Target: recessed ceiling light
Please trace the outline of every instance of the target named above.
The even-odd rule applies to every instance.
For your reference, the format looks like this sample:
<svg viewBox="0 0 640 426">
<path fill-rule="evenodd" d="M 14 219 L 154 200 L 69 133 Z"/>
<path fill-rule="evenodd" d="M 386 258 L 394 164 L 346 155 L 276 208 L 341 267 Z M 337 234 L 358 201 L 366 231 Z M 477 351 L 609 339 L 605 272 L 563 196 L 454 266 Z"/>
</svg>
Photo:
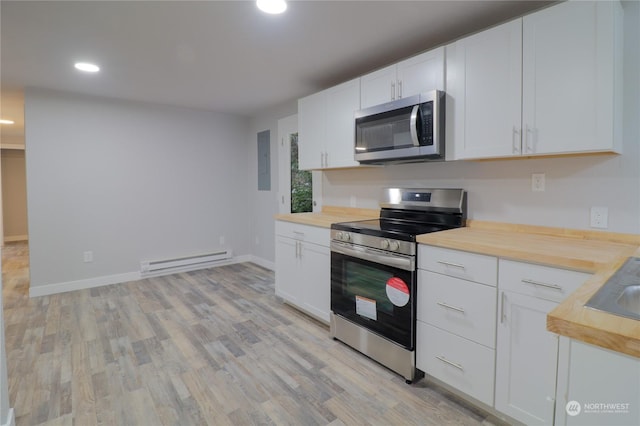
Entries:
<svg viewBox="0 0 640 426">
<path fill-rule="evenodd" d="M 287 8 L 287 4 L 285 0 L 257 0 L 257 7 L 261 10 L 266 13 L 273 14 L 280 14 L 284 12 Z"/>
<path fill-rule="evenodd" d="M 14 124 L 14 121 L 6 119 L 0 119 L 0 124 Z"/>
<path fill-rule="evenodd" d="M 79 62 L 74 64 L 75 68 L 81 71 L 93 73 L 97 72 L 101 69 L 96 65 L 91 63 L 87 63 Z"/>
</svg>

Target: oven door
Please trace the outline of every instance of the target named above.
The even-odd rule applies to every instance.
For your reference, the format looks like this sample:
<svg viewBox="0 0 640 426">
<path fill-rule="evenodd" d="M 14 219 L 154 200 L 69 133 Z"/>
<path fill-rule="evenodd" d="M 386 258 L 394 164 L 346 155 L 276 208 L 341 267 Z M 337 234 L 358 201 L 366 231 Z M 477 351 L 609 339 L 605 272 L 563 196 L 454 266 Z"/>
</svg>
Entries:
<svg viewBox="0 0 640 426">
<path fill-rule="evenodd" d="M 415 348 L 416 286 L 415 256 L 394 255 L 390 256 L 381 251 L 337 242 L 331 242 L 331 306 L 332 312 L 396 343 L 411 351 Z"/>
</svg>

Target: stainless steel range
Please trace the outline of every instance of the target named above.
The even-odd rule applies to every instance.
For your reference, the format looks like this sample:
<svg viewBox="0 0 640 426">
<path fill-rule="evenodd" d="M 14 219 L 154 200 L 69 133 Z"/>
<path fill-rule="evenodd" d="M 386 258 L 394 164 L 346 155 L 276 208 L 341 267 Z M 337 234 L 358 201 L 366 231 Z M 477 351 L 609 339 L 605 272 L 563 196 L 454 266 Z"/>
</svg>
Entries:
<svg viewBox="0 0 640 426">
<path fill-rule="evenodd" d="M 331 337 L 345 343 L 403 376 L 408 384 L 418 378 L 415 363 L 417 264 L 417 235 L 465 226 L 466 216 L 466 192 L 461 189 L 410 189 L 391 188 L 384 189 L 379 219 L 333 224 L 331 232 Z"/>
</svg>

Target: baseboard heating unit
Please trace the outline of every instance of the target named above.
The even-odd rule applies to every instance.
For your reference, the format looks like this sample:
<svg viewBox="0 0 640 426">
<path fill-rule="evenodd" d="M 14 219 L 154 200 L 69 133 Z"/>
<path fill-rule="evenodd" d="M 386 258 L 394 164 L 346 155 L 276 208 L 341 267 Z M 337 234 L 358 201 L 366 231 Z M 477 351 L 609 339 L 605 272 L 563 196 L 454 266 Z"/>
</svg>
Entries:
<svg viewBox="0 0 640 426">
<path fill-rule="evenodd" d="M 206 268 L 215 266 L 226 260 L 231 259 L 233 255 L 231 249 L 226 249 L 213 252 L 189 256 L 151 261 L 152 260 L 141 261 L 140 264 L 141 277 L 146 277 L 155 276 Z"/>
</svg>

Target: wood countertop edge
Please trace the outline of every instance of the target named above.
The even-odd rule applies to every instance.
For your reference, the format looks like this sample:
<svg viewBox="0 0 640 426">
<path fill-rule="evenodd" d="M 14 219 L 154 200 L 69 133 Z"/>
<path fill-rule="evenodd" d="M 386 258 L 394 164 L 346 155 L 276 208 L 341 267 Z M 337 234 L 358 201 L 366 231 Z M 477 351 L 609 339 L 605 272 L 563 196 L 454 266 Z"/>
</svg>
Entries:
<svg viewBox="0 0 640 426">
<path fill-rule="evenodd" d="M 508 260 L 518 261 L 574 270 L 591 273 L 595 272 L 609 264 L 604 262 L 596 262 L 592 260 L 549 254 L 532 252 L 525 249 L 519 250 L 515 250 L 512 248 L 499 247 L 494 244 L 485 244 L 487 245 L 474 244 L 473 248 L 463 241 L 456 242 L 448 240 L 444 241 L 423 239 L 419 238 L 418 243 L 470 252 L 493 256 Z"/>
</svg>

